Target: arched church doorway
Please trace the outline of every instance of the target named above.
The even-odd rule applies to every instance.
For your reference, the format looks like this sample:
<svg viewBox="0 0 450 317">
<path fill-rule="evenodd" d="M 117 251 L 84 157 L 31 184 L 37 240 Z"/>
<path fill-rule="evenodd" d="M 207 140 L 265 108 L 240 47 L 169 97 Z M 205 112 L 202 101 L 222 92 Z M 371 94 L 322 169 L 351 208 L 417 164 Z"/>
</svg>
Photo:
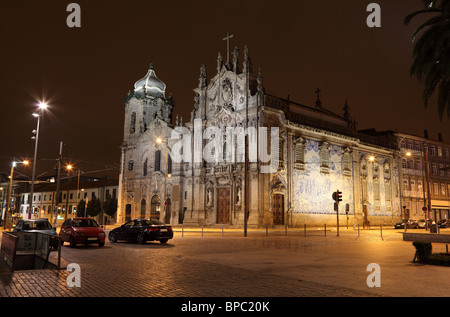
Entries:
<svg viewBox="0 0 450 317">
<path fill-rule="evenodd" d="M 127 204 L 126 206 L 125 213 L 125 222 L 129 221 L 130 219 L 131 221 L 131 204 Z"/>
<path fill-rule="evenodd" d="M 273 224 L 276 225 L 280 225 L 284 224 L 284 195 L 280 194 L 274 194 L 272 198 L 272 204 Z"/>
<path fill-rule="evenodd" d="M 156 195 L 152 197 L 151 202 L 151 209 L 150 218 L 159 220 L 160 218 L 160 200 L 159 196 Z"/>
<path fill-rule="evenodd" d="M 218 191 L 217 204 L 217 223 L 220 224 L 229 224 L 230 222 L 230 215 L 231 197 L 230 192 L 231 194 L 230 188 L 218 188 L 217 193 Z"/>
</svg>

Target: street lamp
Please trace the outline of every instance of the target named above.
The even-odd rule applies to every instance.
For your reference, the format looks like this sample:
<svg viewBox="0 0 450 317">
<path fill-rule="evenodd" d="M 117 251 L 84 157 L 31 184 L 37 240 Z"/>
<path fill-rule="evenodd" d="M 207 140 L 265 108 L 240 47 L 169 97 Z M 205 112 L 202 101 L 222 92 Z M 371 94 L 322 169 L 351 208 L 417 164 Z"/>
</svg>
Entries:
<svg viewBox="0 0 450 317">
<path fill-rule="evenodd" d="M 41 112 L 46 109 L 47 109 L 48 105 L 44 102 L 40 102 L 38 105 L 38 109 L 37 112 L 33 113 L 33 116 L 37 118 L 37 125 L 36 130 L 33 130 L 33 133 L 36 135 L 31 138 L 33 139 L 34 137 L 35 141 L 35 145 L 34 156 L 32 173 L 31 188 L 31 194 L 30 199 L 31 199 L 28 212 L 28 219 L 31 219 L 31 215 L 33 208 L 33 196 L 34 190 L 35 174 L 36 166 L 37 154 L 38 142 L 39 134 L 40 122 Z"/>
<path fill-rule="evenodd" d="M 165 173 L 164 192 L 163 200 L 164 204 L 164 223 L 167 218 L 167 214 L 166 216 L 167 211 L 166 204 L 167 206 L 166 196 L 167 182 L 168 172 L 167 174 L 168 158 L 168 145 L 167 141 L 165 141 L 160 137 L 159 136 L 156 140 L 156 143 L 160 144 L 164 143 L 166 144 L 165 163 L 165 168 L 164 175 Z M 171 174 L 168 176 L 171 177 Z"/>
<path fill-rule="evenodd" d="M 10 179 L 8 192 L 7 199 L 5 215 L 5 219 L 4 228 L 6 229 L 8 225 L 10 207 L 11 203 L 11 199 L 12 185 L 13 181 L 14 169 L 16 166 L 16 164 L 20 163 L 28 166 L 29 162 L 25 160 L 26 161 L 13 161 L 11 166 Z"/>
</svg>

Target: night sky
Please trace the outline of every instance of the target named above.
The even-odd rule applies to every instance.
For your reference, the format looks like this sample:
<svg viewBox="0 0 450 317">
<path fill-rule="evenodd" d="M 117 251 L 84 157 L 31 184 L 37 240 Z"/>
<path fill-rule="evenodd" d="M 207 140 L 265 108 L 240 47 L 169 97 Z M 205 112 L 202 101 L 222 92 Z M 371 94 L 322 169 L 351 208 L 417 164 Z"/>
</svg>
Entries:
<svg viewBox="0 0 450 317">
<path fill-rule="evenodd" d="M 230 44 L 239 48 L 242 56 L 244 46 L 248 44 L 254 72 L 261 68 L 265 90 L 306 105 L 314 106 L 316 88 L 320 86 L 322 103 L 325 108 L 342 115 L 345 98 L 360 129 L 392 130 L 422 136 L 424 129 L 428 129 L 430 138 L 437 139 L 439 131 L 450 144 L 449 118 L 440 122 L 434 97 L 428 109 L 423 108 L 422 87 L 409 73 L 412 57 L 411 33 L 424 17 L 417 18 L 409 27 L 403 24 L 404 16 L 422 6 L 421 0 L 358 1 L 354 0 L 324 1 L 226 1 L 204 0 L 178 1 L 99 1 L 75 1 L 81 6 L 81 28 L 69 28 L 66 23 L 68 1 L 17 1 L 5 0 L 0 2 L 1 70 L 0 172 L 9 173 L 12 158 L 32 159 L 34 152 L 32 130 L 36 128 L 36 120 L 32 115 L 38 101 L 47 100 L 50 109 L 42 116 L 39 140 L 37 176 L 51 169 L 56 165 L 60 141 L 64 142 L 63 157 L 85 172 L 120 166 L 120 146 L 123 136 L 124 100 L 136 81 L 144 76 L 152 62 L 158 77 L 167 84 L 166 97 L 172 92 L 175 101 L 174 118 L 178 114 L 187 122 L 193 107 L 194 90 L 198 85 L 199 69 L 202 64 L 206 64 L 208 80 L 216 74 L 216 58 L 219 51 L 226 59 L 226 42 L 221 40 L 228 32 L 235 35 Z M 371 1 L 381 5 L 381 28 L 368 28 L 366 7 Z M 31 176 L 31 168 L 21 167 L 18 172 Z"/>
</svg>

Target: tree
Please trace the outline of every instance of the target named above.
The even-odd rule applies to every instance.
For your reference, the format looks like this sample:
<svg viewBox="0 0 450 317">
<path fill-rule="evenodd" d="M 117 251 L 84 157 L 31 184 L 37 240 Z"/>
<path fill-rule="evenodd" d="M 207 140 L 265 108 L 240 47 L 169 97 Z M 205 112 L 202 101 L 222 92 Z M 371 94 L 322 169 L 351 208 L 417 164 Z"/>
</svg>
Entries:
<svg viewBox="0 0 450 317">
<path fill-rule="evenodd" d="M 106 215 L 107 214 L 108 216 L 112 216 L 116 213 L 117 209 L 117 199 L 115 198 L 113 198 L 109 195 L 108 194 L 103 204 L 103 208 Z"/>
<path fill-rule="evenodd" d="M 410 71 L 411 76 L 415 76 L 424 86 L 423 96 L 424 106 L 428 108 L 429 99 L 438 86 L 437 100 L 439 117 L 441 121 L 445 111 L 450 118 L 450 0 L 422 0 L 424 4 L 424 8 L 408 15 L 403 21 L 407 26 L 416 15 L 433 14 L 426 21 L 419 25 L 413 33 L 412 39 L 415 44 L 413 50 L 413 62 Z M 420 33 L 422 33 L 419 39 L 416 42 L 416 36 Z"/>
<path fill-rule="evenodd" d="M 101 212 L 102 208 L 100 200 L 94 196 L 93 198 L 89 200 L 87 206 L 86 211 L 86 215 L 91 217 L 95 217 L 96 216 Z"/>
<path fill-rule="evenodd" d="M 77 212 L 76 212 L 78 217 L 84 217 L 85 215 L 85 213 L 86 203 L 84 199 L 81 199 L 77 205 Z"/>
</svg>

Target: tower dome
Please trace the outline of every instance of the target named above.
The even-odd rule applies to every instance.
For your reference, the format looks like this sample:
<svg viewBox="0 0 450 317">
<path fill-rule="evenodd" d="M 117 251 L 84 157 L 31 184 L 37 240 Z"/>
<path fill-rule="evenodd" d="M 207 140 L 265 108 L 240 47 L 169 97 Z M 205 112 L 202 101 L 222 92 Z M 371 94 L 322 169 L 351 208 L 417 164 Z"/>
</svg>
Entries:
<svg viewBox="0 0 450 317">
<path fill-rule="evenodd" d="M 165 91 L 166 87 L 165 83 L 158 79 L 156 75 L 153 67 L 153 63 L 152 63 L 146 75 L 141 79 L 137 81 L 134 85 L 134 90 L 136 93 L 140 93 L 157 97 L 165 98 Z"/>
</svg>

